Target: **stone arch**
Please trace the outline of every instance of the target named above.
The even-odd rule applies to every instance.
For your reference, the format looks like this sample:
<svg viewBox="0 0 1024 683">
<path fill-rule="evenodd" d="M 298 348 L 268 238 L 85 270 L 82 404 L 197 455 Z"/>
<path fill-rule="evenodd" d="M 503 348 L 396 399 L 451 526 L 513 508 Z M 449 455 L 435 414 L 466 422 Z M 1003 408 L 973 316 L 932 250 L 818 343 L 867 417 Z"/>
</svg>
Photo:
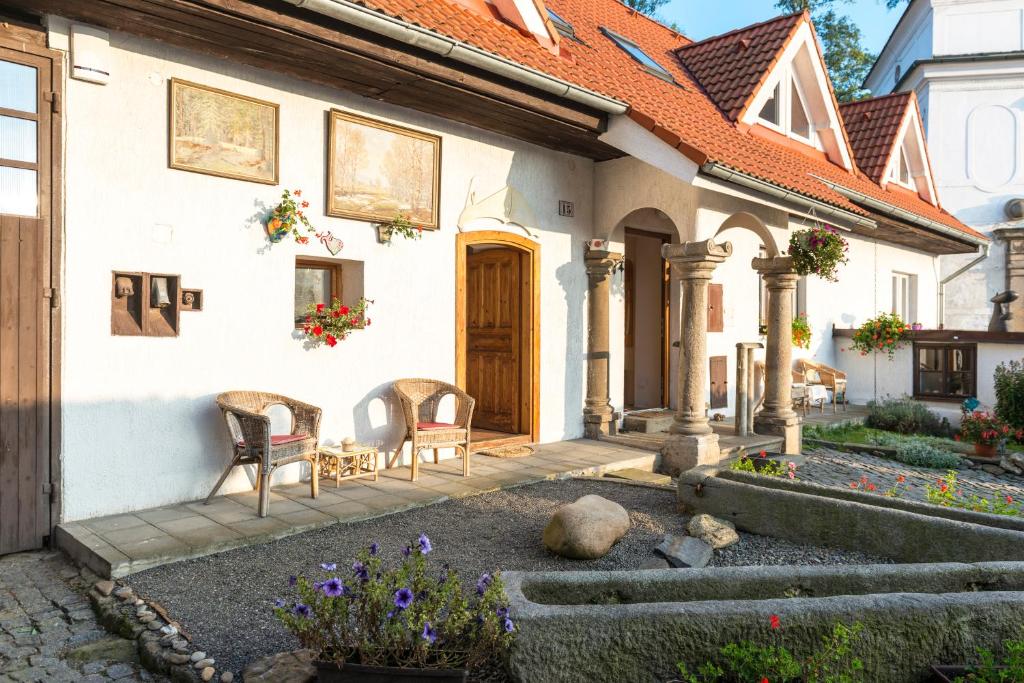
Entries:
<svg viewBox="0 0 1024 683">
<path fill-rule="evenodd" d="M 671 242 L 679 242 L 685 240 L 678 225 L 667 213 L 657 208 L 648 206 L 635 208 L 624 215 L 614 226 L 608 236 L 609 241 L 622 244 L 626 228 L 642 229 L 652 232 L 661 233 L 669 236 Z"/>
<path fill-rule="evenodd" d="M 721 225 L 715 235 L 716 238 L 726 231 L 734 229 L 745 229 L 752 232 L 760 238 L 765 249 L 767 258 L 774 258 L 781 255 L 778 246 L 768 227 L 755 215 L 745 211 L 741 211 L 730 215 Z"/>
</svg>

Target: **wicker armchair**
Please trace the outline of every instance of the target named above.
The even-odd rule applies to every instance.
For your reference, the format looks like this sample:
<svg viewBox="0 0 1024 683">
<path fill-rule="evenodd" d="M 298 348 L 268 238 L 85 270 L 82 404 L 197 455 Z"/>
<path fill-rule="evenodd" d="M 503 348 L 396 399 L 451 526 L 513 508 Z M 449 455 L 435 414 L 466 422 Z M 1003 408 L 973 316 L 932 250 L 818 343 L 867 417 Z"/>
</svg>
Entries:
<svg viewBox="0 0 1024 683">
<path fill-rule="evenodd" d="M 401 403 L 406 424 L 406 432 L 388 463 L 389 469 L 401 454 L 406 441 L 412 441 L 411 481 L 416 481 L 418 474 L 419 451 L 425 448 L 433 449 L 435 465 L 438 461 L 438 448 L 455 448 L 463 456 L 463 476 L 470 477 L 470 430 L 475 400 L 456 386 L 438 380 L 422 379 L 402 379 L 393 382 L 393 388 Z M 437 412 L 442 399 L 448 395 L 454 395 L 456 399 L 456 414 L 454 423 L 437 423 Z"/>
<path fill-rule="evenodd" d="M 847 403 L 846 399 L 847 383 L 847 377 L 845 373 L 824 364 L 805 358 L 796 361 L 794 372 L 794 381 L 799 381 L 809 384 L 821 384 L 832 392 L 833 414 L 837 413 L 837 405 L 841 404 L 845 412 Z"/>
<path fill-rule="evenodd" d="M 258 465 L 257 487 L 259 491 L 259 517 L 267 517 L 269 505 L 269 485 L 271 474 L 276 468 L 286 464 L 304 461 L 311 462 L 311 494 L 314 499 L 318 496 L 318 446 L 321 409 L 278 394 L 253 391 L 228 391 L 217 396 L 217 403 L 224 416 L 232 443 L 233 459 L 205 501 L 209 503 L 235 466 L 250 464 Z M 292 414 L 292 427 L 287 435 L 271 435 L 271 419 L 265 413 L 272 405 L 284 405 Z"/>
</svg>

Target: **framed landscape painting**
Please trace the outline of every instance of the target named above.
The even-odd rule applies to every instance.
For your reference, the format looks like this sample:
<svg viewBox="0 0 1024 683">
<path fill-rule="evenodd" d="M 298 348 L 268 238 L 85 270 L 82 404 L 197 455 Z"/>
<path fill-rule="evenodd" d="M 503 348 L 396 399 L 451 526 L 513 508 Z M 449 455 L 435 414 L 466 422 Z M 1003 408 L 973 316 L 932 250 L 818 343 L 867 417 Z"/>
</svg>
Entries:
<svg viewBox="0 0 1024 683">
<path fill-rule="evenodd" d="M 177 79 L 170 79 L 169 164 L 171 168 L 268 184 L 278 184 L 278 170 L 279 108 L 276 104 Z"/>
<path fill-rule="evenodd" d="M 377 222 L 390 222 L 399 214 L 407 216 L 412 223 L 427 229 L 436 229 L 439 224 L 439 193 L 441 150 L 441 137 L 335 110 L 331 110 L 329 131 L 328 215 Z"/>
</svg>

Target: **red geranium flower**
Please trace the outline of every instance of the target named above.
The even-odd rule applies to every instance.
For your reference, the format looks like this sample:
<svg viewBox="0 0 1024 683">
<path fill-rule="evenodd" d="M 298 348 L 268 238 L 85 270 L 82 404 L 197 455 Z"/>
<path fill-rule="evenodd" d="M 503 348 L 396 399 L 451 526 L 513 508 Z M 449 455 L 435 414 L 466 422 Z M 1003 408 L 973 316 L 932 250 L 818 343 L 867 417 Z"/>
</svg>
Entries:
<svg viewBox="0 0 1024 683">
<path fill-rule="evenodd" d="M 316 312 L 319 313 L 323 312 L 326 305 L 322 303 L 318 303 L 316 306 Z"/>
<path fill-rule="evenodd" d="M 302 195 L 302 191 L 299 189 L 295 189 L 293 193 L 295 196 L 300 196 Z"/>
<path fill-rule="evenodd" d="M 323 334 L 323 330 L 322 326 L 318 325 L 316 325 L 313 329 L 312 331 L 314 335 L 318 337 L 322 335 Z"/>
<path fill-rule="evenodd" d="M 303 208 L 307 208 L 309 205 L 308 201 L 304 201 L 301 203 L 301 207 Z"/>
<path fill-rule="evenodd" d="M 333 347 L 337 344 L 337 340 L 332 334 L 328 334 L 325 339 L 326 343 L 329 347 Z"/>
<path fill-rule="evenodd" d="M 338 313 L 341 315 L 348 315 L 350 308 L 344 305 L 339 308 Z"/>
<path fill-rule="evenodd" d="M 770 627 L 773 629 L 779 629 L 781 624 L 780 623 L 780 619 L 778 615 L 772 614 L 770 617 Z"/>
</svg>

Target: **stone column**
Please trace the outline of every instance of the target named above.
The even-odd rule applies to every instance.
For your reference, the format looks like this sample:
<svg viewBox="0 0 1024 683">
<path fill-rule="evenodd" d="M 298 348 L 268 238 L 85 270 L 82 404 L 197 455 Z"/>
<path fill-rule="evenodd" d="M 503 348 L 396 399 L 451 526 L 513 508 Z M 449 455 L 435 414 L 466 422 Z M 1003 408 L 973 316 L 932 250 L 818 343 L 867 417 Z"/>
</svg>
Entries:
<svg viewBox="0 0 1024 683">
<path fill-rule="evenodd" d="M 708 286 L 714 269 L 732 253 L 731 243 L 717 244 L 710 240 L 680 244 L 670 244 L 662 246 L 662 256 L 670 262 L 674 275 L 680 279 L 682 288 L 682 312 L 680 318 L 680 351 L 679 355 L 677 409 L 669 436 L 662 450 L 662 469 L 673 475 L 700 465 L 717 463 L 720 456 L 718 437 L 711 428 L 706 412 L 708 387 L 707 328 L 708 306 Z"/>
<path fill-rule="evenodd" d="M 753 390 L 754 350 L 764 348 L 760 342 L 738 342 L 736 346 L 737 352 L 736 359 L 735 408 L 734 427 L 736 436 L 748 436 L 751 432 L 753 405 Z"/>
<path fill-rule="evenodd" d="M 1011 316 L 1007 322 L 1007 331 L 1016 332 L 1024 331 L 1024 228 L 1001 228 L 993 231 L 994 235 L 1005 243 L 1005 257 L 1006 289 L 1014 291 L 1019 297 L 1007 306 Z"/>
<path fill-rule="evenodd" d="M 586 269 L 588 276 L 588 332 L 587 367 L 587 395 L 585 400 L 584 417 L 585 436 L 592 438 L 615 433 L 617 416 L 610 403 L 609 386 L 609 304 L 611 275 L 622 260 L 622 255 L 604 250 L 588 250 L 585 256 Z"/>
<path fill-rule="evenodd" d="M 780 256 L 772 258 L 755 258 L 751 264 L 765 280 L 768 292 L 767 335 L 765 366 L 765 392 L 763 409 L 755 418 L 755 431 L 760 434 L 772 434 L 784 437 L 784 452 L 790 454 L 800 454 L 800 419 L 792 406 L 792 341 L 793 297 L 799 277 L 793 270 L 792 257 Z"/>
</svg>

